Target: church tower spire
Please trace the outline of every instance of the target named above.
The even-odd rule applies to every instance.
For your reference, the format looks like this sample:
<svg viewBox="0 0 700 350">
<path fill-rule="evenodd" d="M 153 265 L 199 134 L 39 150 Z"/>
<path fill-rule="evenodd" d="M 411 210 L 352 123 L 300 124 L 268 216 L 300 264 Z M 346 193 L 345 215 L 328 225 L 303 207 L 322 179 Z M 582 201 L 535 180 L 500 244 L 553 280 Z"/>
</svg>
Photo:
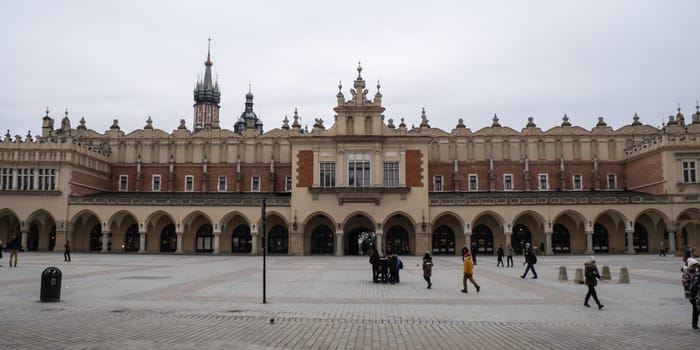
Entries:
<svg viewBox="0 0 700 350">
<path fill-rule="evenodd" d="M 205 70 L 203 79 L 198 79 L 194 91 L 194 132 L 204 129 L 219 129 L 220 90 L 219 92 L 218 81 L 213 83 L 211 68 L 213 64 L 211 60 L 210 47 L 211 39 L 209 39 L 208 46 L 207 59 L 205 62 Z"/>
</svg>

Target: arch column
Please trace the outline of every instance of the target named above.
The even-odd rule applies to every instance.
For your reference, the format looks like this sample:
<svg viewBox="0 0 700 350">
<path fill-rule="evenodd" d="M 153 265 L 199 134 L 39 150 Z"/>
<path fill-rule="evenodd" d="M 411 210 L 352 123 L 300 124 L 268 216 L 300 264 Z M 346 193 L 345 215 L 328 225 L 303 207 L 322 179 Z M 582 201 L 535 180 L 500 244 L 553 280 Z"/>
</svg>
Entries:
<svg viewBox="0 0 700 350">
<path fill-rule="evenodd" d="M 29 232 L 27 229 L 21 229 L 21 238 L 20 236 L 21 243 L 21 247 L 26 251 L 28 250 L 27 243 L 28 236 Z"/>
<path fill-rule="evenodd" d="M 635 254 L 633 239 L 633 235 L 634 231 L 629 229 L 625 231 L 625 233 L 627 240 L 627 248 L 626 253 L 629 254 Z"/>
<path fill-rule="evenodd" d="M 510 232 L 506 232 L 504 233 L 505 237 L 505 240 L 506 246 L 511 246 L 512 249 L 512 238 L 511 240 L 512 233 Z"/>
<path fill-rule="evenodd" d="M 252 242 L 251 247 L 251 251 L 250 255 L 258 255 L 259 253 L 259 235 L 257 229 L 257 228 L 254 224 L 252 227 L 251 234 L 251 238 Z"/>
<path fill-rule="evenodd" d="M 111 231 L 102 231 L 102 246 L 101 253 L 106 253 L 108 252 L 109 236 L 111 233 Z"/>
<path fill-rule="evenodd" d="M 673 255 L 677 252 L 676 251 L 675 232 L 668 232 L 668 253 Z"/>
<path fill-rule="evenodd" d="M 585 232 L 586 238 L 586 249 L 584 253 L 587 254 L 592 254 L 594 253 L 593 248 L 593 231 L 587 231 Z"/>
<path fill-rule="evenodd" d="M 344 234 L 342 230 L 340 230 L 335 233 L 335 255 L 338 256 L 343 256 L 344 254 L 344 246 L 343 242 Z"/>
<path fill-rule="evenodd" d="M 472 230 L 467 226 L 464 231 L 463 236 L 464 234 L 464 241 L 465 246 L 471 250 L 471 240 Z M 461 254 L 461 249 L 460 251 L 460 256 Z"/>
<path fill-rule="evenodd" d="M 214 237 L 214 245 L 212 254 L 215 255 L 216 255 L 220 254 L 220 240 L 221 232 L 219 231 L 215 231 L 214 233 L 213 231 Z"/>
<path fill-rule="evenodd" d="M 376 238 L 376 248 L 378 252 L 379 256 L 384 255 L 383 238 L 383 231 L 377 231 L 375 232 Z"/>
<path fill-rule="evenodd" d="M 183 232 L 176 232 L 177 240 L 177 244 L 176 242 L 177 247 L 175 253 L 176 254 L 183 254 L 183 247 L 182 249 L 183 243 Z"/>
<path fill-rule="evenodd" d="M 146 238 L 147 232 L 145 231 L 139 231 L 139 248 L 138 253 L 146 253 Z"/>
<path fill-rule="evenodd" d="M 545 231 L 545 255 L 553 255 L 552 242 L 552 238 L 553 232 L 551 231 Z"/>
</svg>

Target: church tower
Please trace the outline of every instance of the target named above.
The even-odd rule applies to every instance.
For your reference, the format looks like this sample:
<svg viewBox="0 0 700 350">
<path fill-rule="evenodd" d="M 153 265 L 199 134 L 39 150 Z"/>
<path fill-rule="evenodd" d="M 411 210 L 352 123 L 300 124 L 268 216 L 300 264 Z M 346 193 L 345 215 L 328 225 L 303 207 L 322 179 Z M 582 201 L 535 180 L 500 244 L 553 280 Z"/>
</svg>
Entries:
<svg viewBox="0 0 700 350">
<path fill-rule="evenodd" d="M 205 65 L 205 72 L 203 78 L 198 78 L 194 90 L 194 132 L 204 129 L 220 129 L 219 123 L 220 95 L 218 81 L 212 83 L 212 78 L 211 67 L 213 64 L 210 58 L 210 43 L 211 39 L 209 39 L 207 58 Z"/>
</svg>

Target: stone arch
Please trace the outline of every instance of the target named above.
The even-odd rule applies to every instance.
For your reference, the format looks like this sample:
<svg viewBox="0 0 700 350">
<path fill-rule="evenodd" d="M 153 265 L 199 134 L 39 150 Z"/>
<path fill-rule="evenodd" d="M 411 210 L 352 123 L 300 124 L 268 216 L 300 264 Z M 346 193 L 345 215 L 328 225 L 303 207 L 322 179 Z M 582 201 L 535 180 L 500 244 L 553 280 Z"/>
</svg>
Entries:
<svg viewBox="0 0 700 350">
<path fill-rule="evenodd" d="M 272 151 L 272 160 L 277 163 L 280 162 L 281 158 L 281 147 L 279 142 L 277 141 L 276 140 L 273 144 Z"/>
<path fill-rule="evenodd" d="M 70 221 L 72 229 L 71 240 L 71 249 L 76 252 L 97 251 L 101 251 L 101 235 L 102 221 L 99 216 L 93 211 L 88 209 L 84 209 L 75 214 Z"/>
<path fill-rule="evenodd" d="M 347 134 L 351 135 L 354 134 L 354 117 L 352 116 L 348 116 L 346 120 L 346 128 Z"/>
<path fill-rule="evenodd" d="M 616 210 L 612 209 L 608 209 L 598 214 L 595 218 L 594 223 L 593 248 L 594 252 L 626 252 L 626 236 L 625 231 L 627 226 L 627 219 L 623 214 Z M 607 233 L 607 246 L 602 245 L 605 241 L 601 238 Z"/>
<path fill-rule="evenodd" d="M 56 240 L 56 222 L 51 213 L 43 209 L 38 209 L 30 214 L 25 222 L 24 228 L 29 230 L 26 240 L 23 244 L 24 249 L 31 251 L 48 251 L 53 250 Z M 64 225 L 67 223 L 62 223 L 60 224 Z"/>
<path fill-rule="evenodd" d="M 266 226 L 265 228 L 268 239 L 267 244 L 267 253 L 272 254 L 291 254 L 290 245 L 289 224 L 283 215 L 274 210 L 266 212 Z M 263 234 L 261 225 L 261 221 L 258 221 L 259 232 L 257 242 L 259 247 L 263 247 L 262 240 Z M 301 254 L 303 252 L 297 252 L 295 248 L 293 252 Z"/>
<path fill-rule="evenodd" d="M 112 215 L 108 220 L 107 228 L 110 232 L 108 238 L 108 251 L 121 250 L 125 244 L 126 236 L 127 232 L 134 224 L 138 224 L 138 221 L 135 215 L 131 212 L 127 210 L 120 210 Z"/>
<path fill-rule="evenodd" d="M 441 160 L 440 147 L 439 143 L 437 140 L 433 140 L 430 145 L 430 160 L 433 161 L 439 161 Z"/>
<path fill-rule="evenodd" d="M 219 253 L 252 253 L 252 232 L 250 220 L 248 219 L 246 215 L 238 211 L 233 211 L 228 213 L 221 219 L 220 226 L 220 238 Z"/>
<path fill-rule="evenodd" d="M 430 225 L 432 227 L 431 242 L 431 252 L 434 254 L 438 254 L 457 255 L 460 250 L 456 248 L 464 245 L 464 236 L 463 232 L 465 225 L 461 217 L 455 213 L 447 211 L 440 214 L 434 218 Z"/>
<path fill-rule="evenodd" d="M 372 120 L 371 116 L 366 116 L 364 122 L 364 130 L 366 135 L 371 135 L 372 133 Z"/>
<path fill-rule="evenodd" d="M 373 217 L 364 211 L 356 211 L 351 213 L 344 219 L 342 224 L 337 224 L 339 227 L 343 227 L 343 231 L 344 251 L 345 255 L 359 255 L 363 253 L 363 244 L 376 244 L 376 237 L 375 233 L 379 225 L 377 223 Z"/>
<path fill-rule="evenodd" d="M 583 214 L 577 211 L 569 209 L 566 209 L 555 215 L 552 221 L 552 249 L 553 253 L 569 253 L 584 254 L 587 248 L 586 225 L 587 221 Z M 554 235 L 567 233 L 568 232 L 569 251 L 565 250 L 565 242 L 554 241 L 560 239 Z M 557 226 L 555 225 L 562 225 L 563 229 Z M 559 249 L 556 249 L 558 244 Z"/>
<path fill-rule="evenodd" d="M 475 242 L 480 248 L 478 253 L 480 252 L 484 254 L 493 253 L 498 245 L 507 246 L 507 241 L 503 229 L 505 222 L 504 218 L 499 214 L 490 210 L 489 210 L 478 213 L 474 218 L 471 223 L 467 225 L 467 230 L 471 232 L 470 241 L 470 250 Z M 466 243 L 465 241 L 462 245 L 463 247 Z M 461 249 L 459 253 L 461 255 Z"/>
<path fill-rule="evenodd" d="M 664 250 L 669 247 L 668 231 L 671 227 L 671 221 L 669 217 L 658 209 L 650 208 L 642 211 L 634 218 L 635 227 L 634 242 L 635 250 L 644 251 L 648 252 L 653 251 L 658 252 L 661 248 L 661 243 L 663 243 Z M 642 244 L 643 233 L 646 233 L 646 238 L 647 244 L 646 249 L 642 249 Z"/>
<path fill-rule="evenodd" d="M 144 247 L 147 251 L 170 252 L 170 251 L 174 252 L 176 247 L 176 231 L 175 226 L 176 222 L 173 216 L 164 210 L 157 210 L 147 216 L 144 222 L 146 235 L 146 247 Z M 173 227 L 167 227 L 171 225 Z M 172 236 L 170 233 L 172 230 Z"/>
<path fill-rule="evenodd" d="M 676 219 L 676 243 L 679 251 L 686 245 L 693 247 L 696 247 L 700 246 L 700 208 L 689 208 L 679 213 Z"/>
<path fill-rule="evenodd" d="M 330 216 L 324 213 L 317 213 L 306 219 L 304 225 L 305 230 L 303 234 L 304 240 L 304 254 L 334 254 L 335 241 L 334 237 L 336 224 L 335 223 Z"/>
<path fill-rule="evenodd" d="M 387 216 L 382 224 L 384 237 L 382 251 L 394 254 L 415 254 L 416 248 L 416 223 L 411 216 L 401 211 L 397 211 Z"/>
<path fill-rule="evenodd" d="M 182 252 L 211 252 L 212 248 L 210 246 L 213 242 L 213 221 L 209 215 L 199 210 L 195 210 L 183 218 L 181 230 L 182 234 Z"/>
<path fill-rule="evenodd" d="M 545 229 L 546 221 L 543 216 L 536 212 L 531 210 L 526 210 L 516 215 L 513 221 L 513 227 L 512 246 L 514 250 L 519 253 L 522 251 L 521 243 L 529 243 L 543 255 L 546 243 Z"/>
<path fill-rule="evenodd" d="M 0 209 L 0 239 L 4 242 L 9 242 L 12 238 L 14 234 L 19 234 L 21 227 L 21 222 L 18 215 L 12 210 L 7 208 Z"/>
</svg>

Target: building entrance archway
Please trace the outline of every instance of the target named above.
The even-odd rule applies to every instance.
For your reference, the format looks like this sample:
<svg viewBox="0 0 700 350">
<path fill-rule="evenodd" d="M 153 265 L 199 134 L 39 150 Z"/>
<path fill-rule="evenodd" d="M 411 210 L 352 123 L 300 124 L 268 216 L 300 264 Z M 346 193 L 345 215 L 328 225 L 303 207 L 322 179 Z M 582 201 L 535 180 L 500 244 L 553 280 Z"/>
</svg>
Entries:
<svg viewBox="0 0 700 350">
<path fill-rule="evenodd" d="M 524 248 L 527 243 L 532 243 L 531 233 L 528 227 L 522 224 L 518 224 L 513 227 L 512 236 L 511 240 L 512 244 L 511 245 L 515 253 L 520 254 L 524 253 Z"/>
<path fill-rule="evenodd" d="M 139 250 L 140 246 L 140 238 L 138 230 L 138 225 L 133 223 L 127 230 L 125 234 L 125 238 L 124 251 L 131 252 Z"/>
<path fill-rule="evenodd" d="M 160 240 L 161 244 L 160 251 L 163 252 L 175 252 L 177 248 L 177 235 L 175 231 L 175 224 L 167 224 L 161 232 L 161 236 Z"/>
<path fill-rule="evenodd" d="M 232 233 L 231 248 L 231 253 L 252 253 L 252 237 L 250 231 L 250 227 L 247 225 L 240 225 L 236 227 Z"/>
<path fill-rule="evenodd" d="M 376 247 L 376 236 L 373 231 L 365 227 L 359 227 L 345 233 L 345 255 L 366 255 L 370 247 Z"/>
<path fill-rule="evenodd" d="M 212 226 L 209 224 L 205 224 L 200 227 L 197 232 L 196 237 L 196 252 L 205 253 L 209 253 L 213 252 L 214 244 L 213 245 L 214 238 Z"/>
<path fill-rule="evenodd" d="M 478 250 L 477 254 L 493 254 L 493 235 L 491 230 L 487 225 L 480 224 L 473 229 L 471 237 L 472 245 L 476 244 L 479 250 Z"/>
<path fill-rule="evenodd" d="M 433 255 L 455 255 L 455 234 L 451 227 L 447 225 L 440 225 L 434 232 L 432 236 L 432 251 Z"/>
<path fill-rule="evenodd" d="M 385 251 L 387 255 L 394 254 L 409 254 L 409 239 L 408 232 L 403 227 L 399 226 L 392 226 L 386 234 Z"/>
<path fill-rule="evenodd" d="M 648 239 L 648 233 L 645 226 L 635 222 L 634 226 L 633 241 L 633 245 L 635 252 L 649 252 Z M 627 237 L 626 235 L 625 238 L 626 246 L 628 246 Z"/>
<path fill-rule="evenodd" d="M 551 239 L 552 245 L 552 251 L 555 253 L 570 253 L 571 249 L 570 244 L 570 234 L 568 230 L 565 225 L 559 224 L 555 224 L 553 227 L 553 231 Z"/>
<path fill-rule="evenodd" d="M 101 251 L 102 247 L 102 231 L 101 226 L 100 224 L 96 224 L 92 229 L 90 233 L 90 236 L 89 251 L 93 252 L 97 252 Z"/>
<path fill-rule="evenodd" d="M 269 230 L 268 237 L 268 253 L 273 254 L 288 254 L 289 235 L 287 228 L 281 225 L 275 225 Z"/>
<path fill-rule="evenodd" d="M 596 223 L 594 226 L 594 230 L 592 238 L 593 244 L 593 251 L 597 253 L 602 252 L 609 252 L 609 237 L 607 229 L 603 225 Z"/>
<path fill-rule="evenodd" d="M 311 238 L 311 254 L 321 254 L 332 255 L 334 252 L 334 237 L 332 229 L 326 225 L 322 224 L 315 228 L 312 233 Z"/>
</svg>

